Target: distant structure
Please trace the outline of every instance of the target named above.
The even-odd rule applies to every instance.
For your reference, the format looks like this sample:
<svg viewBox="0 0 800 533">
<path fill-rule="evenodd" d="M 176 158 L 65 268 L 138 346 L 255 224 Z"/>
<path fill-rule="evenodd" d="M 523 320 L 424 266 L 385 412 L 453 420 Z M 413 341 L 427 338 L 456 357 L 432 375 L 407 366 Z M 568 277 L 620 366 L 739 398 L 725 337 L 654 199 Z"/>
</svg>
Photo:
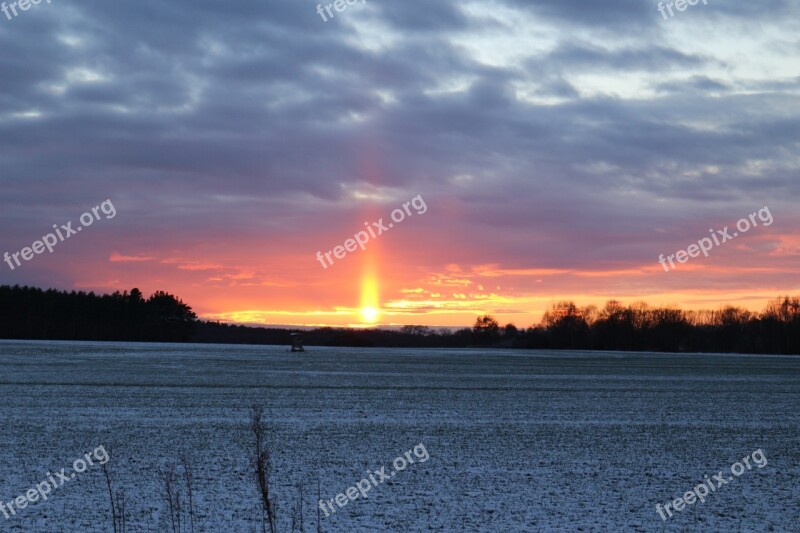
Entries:
<svg viewBox="0 0 800 533">
<path fill-rule="evenodd" d="M 304 352 L 303 337 L 302 333 L 292 333 L 291 336 L 292 339 L 291 352 Z"/>
</svg>

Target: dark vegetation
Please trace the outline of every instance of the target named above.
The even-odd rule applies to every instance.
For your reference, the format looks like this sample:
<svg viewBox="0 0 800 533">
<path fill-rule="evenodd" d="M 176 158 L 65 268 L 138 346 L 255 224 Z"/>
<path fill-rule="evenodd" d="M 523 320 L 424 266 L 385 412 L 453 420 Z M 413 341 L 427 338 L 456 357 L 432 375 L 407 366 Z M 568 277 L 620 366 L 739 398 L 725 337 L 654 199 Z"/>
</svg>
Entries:
<svg viewBox="0 0 800 533">
<path fill-rule="evenodd" d="M 800 354 L 800 298 L 787 296 L 772 300 L 760 314 L 732 306 L 714 311 L 686 311 L 669 307 L 650 307 L 643 303 L 624 305 L 612 299 L 601 310 L 593 306 L 580 308 L 571 302 L 558 302 L 546 312 L 539 324 L 523 329 L 511 324 L 502 326 L 491 316 L 478 317 L 472 329 L 435 329 L 423 326 L 406 326 L 398 330 L 321 328 L 303 332 L 306 345 L 372 347 L 489 347 L 553 349 L 694 352 L 726 352 L 780 354 Z M 290 345 L 290 334 L 299 330 L 240 326 L 198 320 L 191 308 L 176 297 L 160 291 L 145 299 L 139 289 L 105 295 L 0 285 L 0 338 L 13 339 L 224 343 Z"/>
<path fill-rule="evenodd" d="M 188 305 L 171 295 L 160 291 L 155 293 L 146 300 L 138 289 L 122 293 L 116 292 L 110 295 L 98 295 L 82 292 L 71 292 L 14 286 L 0 286 L 0 338 L 17 339 L 126 341 L 181 342 L 189 341 L 195 327 L 196 316 Z"/>
<path fill-rule="evenodd" d="M 144 504 L 151 514 L 143 513 L 135 515 L 126 508 L 126 491 L 122 488 L 114 489 L 126 485 L 123 475 L 130 476 L 131 472 L 115 465 L 113 474 L 111 465 L 118 457 L 109 449 L 109 460 L 102 465 L 109 501 L 109 516 L 113 533 L 126 533 L 129 525 L 143 531 L 144 521 L 148 522 L 147 531 L 152 531 L 153 512 L 157 510 L 158 531 L 169 533 L 200 533 L 221 531 L 216 524 L 208 524 L 209 520 L 215 517 L 216 511 L 208 506 L 196 505 L 194 467 L 191 459 L 185 450 L 181 452 L 179 462 L 168 460 L 156 471 L 162 504 L 160 509 L 145 499 L 154 496 L 149 494 L 135 494 L 131 503 Z M 296 502 L 283 519 L 279 520 L 278 506 L 273 495 L 272 476 L 274 472 L 270 444 L 273 439 L 264 415 L 265 409 L 263 405 L 254 405 L 250 411 L 249 427 L 252 439 L 252 448 L 246 453 L 250 460 L 249 473 L 254 481 L 253 490 L 241 493 L 242 501 L 258 501 L 259 516 L 251 518 L 251 523 L 260 524 L 261 533 L 308 533 L 305 523 L 306 509 L 302 482 L 298 484 Z M 317 509 L 316 533 L 323 533 L 322 517 Z M 321 501 L 319 477 L 317 478 L 317 499 Z"/>
</svg>

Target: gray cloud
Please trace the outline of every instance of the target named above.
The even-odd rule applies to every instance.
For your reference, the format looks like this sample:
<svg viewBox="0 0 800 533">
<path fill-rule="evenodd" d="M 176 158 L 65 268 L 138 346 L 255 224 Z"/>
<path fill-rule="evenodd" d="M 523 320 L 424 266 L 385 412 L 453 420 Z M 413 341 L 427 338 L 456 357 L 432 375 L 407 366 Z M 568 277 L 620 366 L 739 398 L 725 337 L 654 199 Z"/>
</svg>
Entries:
<svg viewBox="0 0 800 533">
<path fill-rule="evenodd" d="M 796 176 L 799 129 L 796 68 L 770 77 L 742 76 L 740 65 L 723 53 L 725 40 L 688 50 L 669 32 L 711 17 L 735 25 L 756 19 L 791 31 L 799 21 L 789 2 L 728 2 L 698 9 L 664 25 L 653 3 L 630 0 L 612 3 L 589 0 L 499 1 L 481 5 L 450 2 L 360 2 L 322 23 L 311 1 L 217 2 L 198 0 L 70 3 L 58 0 L 0 23 L 0 160 L 3 170 L 0 245 L 18 250 L 29 236 L 61 218 L 71 218 L 102 197 L 120 198 L 138 222 L 117 230 L 131 240 L 142 234 L 175 245 L 252 232 L 278 235 L 282 226 L 337 231 L 350 227 L 346 214 L 352 193 L 365 187 L 420 193 L 452 208 L 436 218 L 437 229 L 411 231 L 420 242 L 434 243 L 443 235 L 463 253 L 450 261 L 477 261 L 489 250 L 508 263 L 561 265 L 623 257 L 634 263 L 652 252 L 644 243 L 677 216 L 688 217 L 684 231 L 723 214 L 739 218 L 743 202 L 757 186 L 761 203 L 783 204 L 800 193 Z M 510 11 L 537 19 L 537 31 L 552 36 L 537 49 L 511 49 L 502 38 L 517 22 L 503 17 Z M 487 52 L 492 61 L 477 56 L 463 41 L 465 35 Z M 620 76 L 642 85 L 633 95 Z M 270 208 L 270 223 L 257 218 Z M 697 208 L 713 204 L 713 216 Z"/>
</svg>

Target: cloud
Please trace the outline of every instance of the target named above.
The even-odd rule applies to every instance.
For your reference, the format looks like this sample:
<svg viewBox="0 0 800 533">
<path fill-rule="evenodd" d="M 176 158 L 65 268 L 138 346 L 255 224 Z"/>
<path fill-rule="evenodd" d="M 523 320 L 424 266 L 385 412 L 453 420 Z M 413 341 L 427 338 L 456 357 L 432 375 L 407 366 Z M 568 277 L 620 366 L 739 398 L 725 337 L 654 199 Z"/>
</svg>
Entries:
<svg viewBox="0 0 800 533">
<path fill-rule="evenodd" d="M 527 276 L 560 284 L 553 290 L 572 291 L 574 278 L 600 286 L 608 275 L 558 277 L 563 272 L 613 272 L 637 286 L 671 291 L 674 281 L 638 280 L 659 253 L 685 245 L 706 230 L 770 204 L 779 221 L 768 237 L 782 243 L 799 228 L 791 199 L 800 195 L 798 144 L 800 136 L 797 17 L 791 1 L 709 3 L 664 22 L 653 3 L 637 1 L 541 0 L 366 2 L 322 23 L 312 3 L 267 1 L 230 5 L 207 0 L 113 4 L 91 0 L 40 6 L 0 25 L 0 163 L 3 167 L 0 246 L 15 251 L 106 198 L 112 198 L 120 215 L 17 271 L 0 273 L 0 282 L 86 284 L 92 279 L 169 285 L 183 283 L 210 307 L 229 304 L 221 291 L 251 283 L 260 288 L 241 298 L 278 298 L 331 307 L 348 280 L 331 282 L 313 261 L 315 251 L 350 237 L 365 221 L 387 216 L 399 201 L 422 193 L 431 210 L 375 242 L 375 254 L 396 263 L 397 291 L 430 279 L 465 294 L 477 267 L 489 264 L 502 283 Z M 775 267 L 797 257 L 797 248 L 785 245 L 769 256 L 743 248 L 729 258 L 741 265 Z M 331 275 L 359 276 L 360 260 L 355 257 Z M 727 291 L 726 280 L 714 274 L 701 282 Z M 210 278 L 220 292 L 209 295 L 197 289 Z M 773 285 L 793 287 L 794 277 L 784 273 Z M 299 287 L 313 287 L 314 295 L 301 294 Z"/>
<path fill-rule="evenodd" d="M 112 252 L 109 258 L 109 262 L 127 263 L 131 263 L 146 262 L 155 260 L 155 258 L 150 256 L 126 255 L 119 254 L 118 252 Z"/>
</svg>

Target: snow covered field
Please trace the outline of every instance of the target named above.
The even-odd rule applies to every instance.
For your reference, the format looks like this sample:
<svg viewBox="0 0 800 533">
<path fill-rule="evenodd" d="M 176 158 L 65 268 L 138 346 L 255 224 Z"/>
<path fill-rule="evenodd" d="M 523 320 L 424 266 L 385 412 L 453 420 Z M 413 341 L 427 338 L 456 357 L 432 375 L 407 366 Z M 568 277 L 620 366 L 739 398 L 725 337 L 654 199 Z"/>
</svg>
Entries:
<svg viewBox="0 0 800 533">
<path fill-rule="evenodd" d="M 297 483 L 305 484 L 306 531 L 316 531 L 316 479 L 326 501 L 402 454 L 423 442 L 431 459 L 411 466 L 322 521 L 322 531 L 745 531 L 798 531 L 800 516 L 800 358 L 743 356 L 451 350 L 406 350 L 309 347 L 306 353 L 292 354 L 285 347 L 0 341 L 0 501 L 7 503 L 101 444 L 112 453 L 108 465 L 127 499 L 130 531 L 168 531 L 157 470 L 187 452 L 193 465 L 199 530 L 231 533 L 260 531 L 258 494 L 252 472 L 248 415 L 251 404 L 265 405 L 273 457 L 272 477 L 281 531 L 290 531 L 291 509 L 297 501 Z M 0 531 L 39 532 L 112 531 L 109 499 L 101 469 L 95 465 L 54 491 L 47 501 L 33 504 L 7 519 L 0 513 Z M 655 509 L 760 448 L 769 466 L 749 471 L 664 523 Z"/>
</svg>

